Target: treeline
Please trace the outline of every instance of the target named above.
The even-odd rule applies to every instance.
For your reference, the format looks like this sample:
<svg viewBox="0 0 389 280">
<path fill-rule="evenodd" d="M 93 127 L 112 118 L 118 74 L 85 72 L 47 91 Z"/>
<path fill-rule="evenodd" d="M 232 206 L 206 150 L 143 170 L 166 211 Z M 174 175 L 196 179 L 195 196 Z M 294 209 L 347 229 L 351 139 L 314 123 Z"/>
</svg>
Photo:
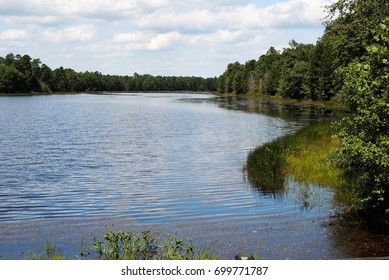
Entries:
<svg viewBox="0 0 389 280">
<path fill-rule="evenodd" d="M 282 51 L 277 51 L 274 47 L 270 47 L 266 54 L 262 55 L 258 60 L 252 60 L 248 61 L 244 64 L 237 62 L 229 64 L 225 72 L 218 78 L 217 85 L 218 91 L 222 93 L 233 93 L 237 94 L 256 93 L 268 95 L 279 95 L 283 97 L 302 99 L 327 99 L 332 95 L 331 91 L 332 87 L 328 85 L 330 82 L 330 77 L 322 75 L 323 82 L 321 88 L 316 88 L 315 80 L 321 76 L 313 74 L 318 71 L 315 61 L 321 61 L 313 44 L 301 44 L 292 40 L 287 48 Z"/>
<path fill-rule="evenodd" d="M 222 93 L 234 93 L 238 94 L 255 93 L 270 95 L 277 95 L 287 98 L 319 100 L 329 100 L 340 94 L 343 82 L 340 69 L 347 66 L 350 62 L 367 54 L 365 45 L 373 42 L 374 36 L 368 32 L 372 22 L 379 24 L 389 15 L 388 0 L 340 0 L 326 8 L 328 15 L 324 21 L 325 31 L 322 37 L 314 44 L 303 44 L 292 40 L 287 48 L 280 51 L 272 47 L 258 59 L 247 61 L 244 65 L 238 62 L 230 63 L 224 73 L 217 80 L 217 90 Z"/>
<path fill-rule="evenodd" d="M 136 73 L 132 76 L 104 75 L 99 72 L 77 72 L 72 69 L 60 67 L 53 70 L 38 59 L 33 59 L 28 55 L 15 55 L 11 53 L 4 57 L 0 57 L 0 93 L 10 94 L 17 93 L 25 93 L 38 92 L 42 93 L 65 92 L 84 92 L 107 91 L 123 91 L 127 92 L 134 91 L 216 91 L 216 78 L 187 77 L 140 75 Z"/>
</svg>

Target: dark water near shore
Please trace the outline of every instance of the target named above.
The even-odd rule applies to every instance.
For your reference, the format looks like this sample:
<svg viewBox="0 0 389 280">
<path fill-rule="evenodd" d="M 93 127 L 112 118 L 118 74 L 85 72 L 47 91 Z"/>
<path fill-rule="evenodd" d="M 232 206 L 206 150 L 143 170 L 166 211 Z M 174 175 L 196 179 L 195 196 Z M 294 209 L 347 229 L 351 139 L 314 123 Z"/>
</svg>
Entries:
<svg viewBox="0 0 389 280">
<path fill-rule="evenodd" d="M 252 187 L 241 172 L 248 152 L 257 146 L 281 136 L 295 132 L 304 125 L 333 117 L 332 112 L 322 109 L 235 98 L 219 98 L 203 94 L 142 94 L 91 95 L 83 94 L 0 98 L 0 221 L 2 240 L 0 251 L 0 258 L 17 258 L 40 242 L 54 238 L 67 254 L 74 255 L 68 243 L 79 243 L 85 233 L 97 232 L 107 226 L 123 227 L 130 226 L 155 226 L 163 232 L 172 230 L 186 235 L 199 242 L 212 238 L 221 242 L 221 253 L 228 256 L 232 253 L 225 248 L 229 246 L 251 251 L 257 248 L 270 258 L 333 258 L 354 257 L 357 249 L 331 249 L 336 242 L 332 237 L 336 206 L 332 202 L 333 191 L 327 188 L 316 186 L 302 186 L 291 180 L 285 193 L 277 196 Z M 302 189 L 309 192 L 312 200 L 308 209 L 300 198 Z M 299 251 L 294 244 L 299 242 L 312 245 Z M 296 253 L 273 253 L 281 247 Z M 289 237 L 281 241 L 282 236 Z"/>
</svg>

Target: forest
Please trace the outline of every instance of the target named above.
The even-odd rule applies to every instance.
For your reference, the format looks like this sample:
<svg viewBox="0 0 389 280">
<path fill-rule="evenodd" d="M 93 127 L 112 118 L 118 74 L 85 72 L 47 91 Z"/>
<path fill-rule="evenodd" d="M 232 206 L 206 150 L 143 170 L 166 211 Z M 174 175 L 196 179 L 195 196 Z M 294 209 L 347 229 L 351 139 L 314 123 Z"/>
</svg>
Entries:
<svg viewBox="0 0 389 280">
<path fill-rule="evenodd" d="M 131 76 L 105 75 L 99 72 L 77 72 L 72 69 L 60 67 L 53 70 L 38 59 L 33 59 L 28 55 L 15 55 L 11 53 L 4 57 L 0 57 L 0 93 L 4 94 L 27 93 L 84 92 L 121 91 L 129 92 L 130 91 L 215 91 L 216 78 L 188 77 L 162 76 L 142 75 L 135 73 Z"/>
</svg>

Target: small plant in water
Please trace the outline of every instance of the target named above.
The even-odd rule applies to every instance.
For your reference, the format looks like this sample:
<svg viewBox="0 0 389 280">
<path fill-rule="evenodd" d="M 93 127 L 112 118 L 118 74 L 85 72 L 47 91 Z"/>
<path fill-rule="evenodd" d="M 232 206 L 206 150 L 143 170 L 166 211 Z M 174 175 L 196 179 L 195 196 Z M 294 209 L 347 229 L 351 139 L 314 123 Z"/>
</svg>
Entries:
<svg viewBox="0 0 389 280">
<path fill-rule="evenodd" d="M 217 255 L 210 249 L 213 244 L 206 248 L 201 247 L 196 253 L 191 239 L 178 239 L 175 234 L 170 234 L 167 239 L 161 241 L 151 235 L 150 231 L 142 231 L 138 234 L 134 233 L 133 228 L 122 232 L 117 232 L 110 231 L 104 234 L 104 240 L 102 241 L 96 238 L 93 239 L 93 250 L 97 252 L 98 256 L 98 259 L 108 259 L 121 260 L 125 259 L 134 260 L 184 260 L 217 259 Z"/>
<path fill-rule="evenodd" d="M 45 242 L 44 247 L 44 248 L 39 254 L 35 253 L 31 254 L 28 258 L 28 259 L 35 260 L 64 260 L 64 258 L 60 252 L 57 252 L 56 246 L 49 242 Z"/>
</svg>

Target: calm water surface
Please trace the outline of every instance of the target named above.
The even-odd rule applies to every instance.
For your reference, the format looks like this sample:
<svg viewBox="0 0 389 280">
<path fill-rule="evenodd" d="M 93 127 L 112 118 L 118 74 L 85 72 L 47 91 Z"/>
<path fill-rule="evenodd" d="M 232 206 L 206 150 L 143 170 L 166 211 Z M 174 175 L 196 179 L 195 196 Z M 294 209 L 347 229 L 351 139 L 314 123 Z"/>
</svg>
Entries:
<svg viewBox="0 0 389 280">
<path fill-rule="evenodd" d="M 192 218 L 223 219 L 240 218 L 250 219 L 255 216 L 282 211 L 295 211 L 295 204 L 288 201 L 278 203 L 266 197 L 260 197 L 250 189 L 241 172 L 247 152 L 255 146 L 296 130 L 300 127 L 299 123 L 266 116 L 222 109 L 213 102 L 202 102 L 211 96 L 174 94 L 142 94 L 130 96 L 65 95 L 1 98 L 0 113 L 0 220 L 4 221 L 49 218 L 103 215 L 129 217 L 141 223 L 164 223 Z"/>
<path fill-rule="evenodd" d="M 315 186 L 304 186 L 291 182 L 285 194 L 279 196 L 254 188 L 245 180 L 242 169 L 248 152 L 257 146 L 281 136 L 295 132 L 304 125 L 320 118 L 313 111 L 291 106 L 282 108 L 273 104 L 253 103 L 236 99 L 215 97 L 202 94 L 148 94 L 91 95 L 83 94 L 0 98 L 0 222 L 4 227 L 10 223 L 55 223 L 103 217 L 110 219 L 129 219 L 132 224 L 143 225 L 154 224 L 165 225 L 189 223 L 192 228 L 196 225 L 219 224 L 219 229 L 228 229 L 229 223 L 242 228 L 252 226 L 258 221 L 270 221 L 271 217 L 282 217 L 299 225 L 306 223 L 306 219 L 319 219 L 330 216 L 335 206 L 331 204 L 333 194 L 329 189 Z M 302 208 L 301 187 L 314 200 L 310 208 Z M 3 251 L 12 249 L 3 245 Z M 314 256 L 324 256 L 316 252 Z"/>
</svg>

